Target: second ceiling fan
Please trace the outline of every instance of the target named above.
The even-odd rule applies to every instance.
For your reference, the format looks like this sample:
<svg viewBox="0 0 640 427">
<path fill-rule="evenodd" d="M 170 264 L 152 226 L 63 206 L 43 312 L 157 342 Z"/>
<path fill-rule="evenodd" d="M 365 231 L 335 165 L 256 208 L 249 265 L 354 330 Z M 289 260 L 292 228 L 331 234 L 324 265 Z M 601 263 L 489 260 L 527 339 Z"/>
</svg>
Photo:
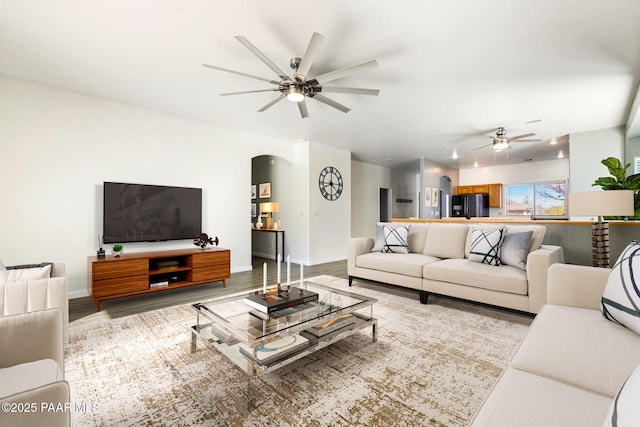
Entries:
<svg viewBox="0 0 640 427">
<path fill-rule="evenodd" d="M 515 142 L 538 142 L 542 140 L 538 139 L 524 139 L 537 135 L 534 133 L 528 133 L 512 137 L 507 137 L 506 131 L 503 127 L 499 127 L 496 131 L 496 135 L 488 137 L 492 139 L 492 143 L 479 147 L 474 150 L 482 149 L 491 146 L 495 151 L 499 151 L 510 148 L 510 143 Z"/>
<path fill-rule="evenodd" d="M 322 34 L 314 32 L 302 58 L 295 57 L 290 59 L 290 67 L 294 70 L 292 75 L 288 75 L 283 71 L 265 55 L 243 36 L 234 37 L 263 62 L 277 75 L 278 79 L 270 79 L 203 63 L 205 67 L 263 81 L 276 86 L 271 88 L 227 93 L 221 93 L 222 96 L 236 95 L 263 92 L 280 92 L 279 96 L 262 107 L 258 112 L 263 112 L 278 102 L 285 98 L 297 103 L 302 119 L 309 116 L 305 98 L 314 99 L 346 113 L 351 110 L 349 108 L 321 94 L 322 93 L 339 93 L 378 96 L 379 90 L 375 89 L 369 89 L 329 86 L 324 86 L 325 83 L 339 79 L 360 71 L 376 68 L 378 64 L 376 60 L 372 60 L 356 65 L 315 76 L 310 78 L 309 73 L 312 65 L 325 39 Z"/>
</svg>

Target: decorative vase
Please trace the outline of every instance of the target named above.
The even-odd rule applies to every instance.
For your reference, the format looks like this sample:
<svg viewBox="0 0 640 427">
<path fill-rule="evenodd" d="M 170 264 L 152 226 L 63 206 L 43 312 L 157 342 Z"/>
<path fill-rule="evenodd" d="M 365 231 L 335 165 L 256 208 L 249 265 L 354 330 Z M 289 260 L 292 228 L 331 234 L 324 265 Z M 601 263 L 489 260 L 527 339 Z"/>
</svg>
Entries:
<svg viewBox="0 0 640 427">
<path fill-rule="evenodd" d="M 112 251 L 113 256 L 115 257 L 119 257 L 123 254 L 123 250 L 119 250 L 121 251 Z"/>
</svg>

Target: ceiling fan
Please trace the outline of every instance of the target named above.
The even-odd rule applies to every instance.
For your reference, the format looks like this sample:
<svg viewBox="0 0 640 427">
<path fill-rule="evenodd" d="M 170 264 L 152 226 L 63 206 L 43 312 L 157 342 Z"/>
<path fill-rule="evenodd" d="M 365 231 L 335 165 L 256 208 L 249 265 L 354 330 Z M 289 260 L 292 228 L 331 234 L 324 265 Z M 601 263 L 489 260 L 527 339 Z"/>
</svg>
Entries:
<svg viewBox="0 0 640 427">
<path fill-rule="evenodd" d="M 280 92 L 279 96 L 262 107 L 257 111 L 263 112 L 286 97 L 290 101 L 297 103 L 302 119 L 309 116 L 306 104 L 306 98 L 314 99 L 346 113 L 351 109 L 321 94 L 321 93 L 340 93 L 378 96 L 379 90 L 375 89 L 369 89 L 342 87 L 324 86 L 325 83 L 345 77 L 356 72 L 375 68 L 379 65 L 375 59 L 356 65 L 340 69 L 310 78 L 309 71 L 325 39 L 322 34 L 314 32 L 302 58 L 295 57 L 290 59 L 290 66 L 294 71 L 292 75 L 288 75 L 283 71 L 243 36 L 235 36 L 235 38 L 263 62 L 277 75 L 279 79 L 269 79 L 208 64 L 202 64 L 205 67 L 267 82 L 275 86 L 269 89 L 262 89 L 220 94 L 224 96 L 264 92 Z"/>
<path fill-rule="evenodd" d="M 542 139 L 524 139 L 537 135 L 534 133 L 528 133 L 520 135 L 513 137 L 507 137 L 506 131 L 503 127 L 499 127 L 496 132 L 496 136 L 489 136 L 492 140 L 492 144 L 485 145 L 474 149 L 477 150 L 491 146 L 495 151 L 499 151 L 510 148 L 510 143 L 519 142 L 538 142 Z"/>
</svg>

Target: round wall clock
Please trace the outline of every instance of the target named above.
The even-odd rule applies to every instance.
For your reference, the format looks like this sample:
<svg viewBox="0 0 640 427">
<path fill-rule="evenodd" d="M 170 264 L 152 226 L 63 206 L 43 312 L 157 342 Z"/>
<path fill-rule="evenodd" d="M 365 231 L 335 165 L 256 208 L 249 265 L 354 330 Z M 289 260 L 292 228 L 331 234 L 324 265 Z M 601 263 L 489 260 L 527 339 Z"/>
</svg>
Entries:
<svg viewBox="0 0 640 427">
<path fill-rule="evenodd" d="M 343 190 L 343 180 L 341 174 L 335 167 L 327 166 L 320 172 L 319 179 L 319 189 L 323 196 L 328 200 L 333 201 L 339 198 Z"/>
</svg>

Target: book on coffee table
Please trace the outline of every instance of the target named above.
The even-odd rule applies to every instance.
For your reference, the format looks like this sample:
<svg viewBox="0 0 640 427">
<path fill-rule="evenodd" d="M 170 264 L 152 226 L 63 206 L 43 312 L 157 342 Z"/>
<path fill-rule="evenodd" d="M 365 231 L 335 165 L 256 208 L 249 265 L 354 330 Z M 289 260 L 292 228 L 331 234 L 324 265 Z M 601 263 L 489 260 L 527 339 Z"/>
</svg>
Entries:
<svg viewBox="0 0 640 427">
<path fill-rule="evenodd" d="M 310 344 L 308 339 L 298 334 L 292 334 L 279 339 L 257 347 L 255 357 L 257 362 L 263 364 L 268 364 L 305 348 Z M 254 358 L 253 349 L 241 343 L 239 351 L 249 358 Z"/>
<path fill-rule="evenodd" d="M 261 293 L 253 293 L 247 296 L 244 300 L 245 303 L 255 309 L 268 314 L 283 309 L 318 300 L 318 293 L 293 287 L 292 287 L 289 292 L 281 292 L 278 294 L 269 294 L 265 295 Z"/>
</svg>

